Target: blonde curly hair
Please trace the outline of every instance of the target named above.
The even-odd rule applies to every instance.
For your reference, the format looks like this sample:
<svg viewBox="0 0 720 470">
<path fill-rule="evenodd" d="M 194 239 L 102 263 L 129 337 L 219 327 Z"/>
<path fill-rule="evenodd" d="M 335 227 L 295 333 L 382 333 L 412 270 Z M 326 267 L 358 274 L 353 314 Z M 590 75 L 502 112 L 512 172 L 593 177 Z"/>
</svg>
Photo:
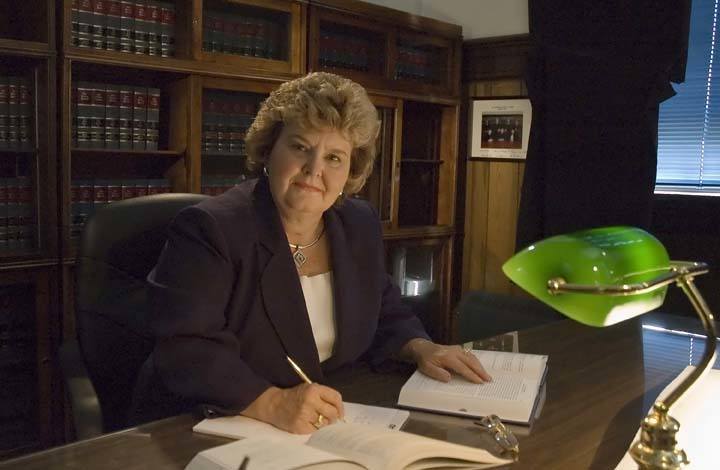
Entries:
<svg viewBox="0 0 720 470">
<path fill-rule="evenodd" d="M 257 169 L 265 165 L 283 126 L 292 124 L 304 129 L 317 129 L 330 128 L 341 133 L 350 143 L 352 148 L 349 177 L 343 190 L 342 200 L 345 196 L 355 194 L 361 190 L 372 170 L 376 153 L 375 141 L 379 132 L 380 124 L 377 111 L 362 86 L 346 78 L 331 73 L 315 72 L 282 84 L 263 102 L 254 121 L 248 130 L 245 140 L 248 163 L 251 169 Z"/>
</svg>

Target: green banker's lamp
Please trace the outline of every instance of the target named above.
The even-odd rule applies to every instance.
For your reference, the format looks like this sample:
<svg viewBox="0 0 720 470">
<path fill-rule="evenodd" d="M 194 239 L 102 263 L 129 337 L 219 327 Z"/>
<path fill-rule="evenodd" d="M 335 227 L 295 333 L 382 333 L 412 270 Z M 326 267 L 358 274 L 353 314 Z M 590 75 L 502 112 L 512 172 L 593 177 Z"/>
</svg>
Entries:
<svg viewBox="0 0 720 470">
<path fill-rule="evenodd" d="M 675 437 L 680 423 L 669 415 L 669 409 L 714 362 L 716 351 L 716 333 L 712 314 L 693 282 L 693 278 L 708 271 L 705 263 L 670 261 L 664 246 L 654 237 L 641 229 L 630 227 L 604 227 L 551 237 L 529 246 L 512 257 L 503 266 L 503 271 L 511 280 L 537 298 L 565 315 L 583 324 L 600 327 L 611 325 L 653 310 L 663 303 L 668 285 L 675 283 L 685 292 L 701 320 L 707 335 L 705 351 L 699 365 L 663 400 L 657 401 L 642 422 L 640 440 L 632 445 L 630 453 L 641 469 L 671 469 L 680 468 L 689 463 L 685 452 L 678 447 Z"/>
</svg>

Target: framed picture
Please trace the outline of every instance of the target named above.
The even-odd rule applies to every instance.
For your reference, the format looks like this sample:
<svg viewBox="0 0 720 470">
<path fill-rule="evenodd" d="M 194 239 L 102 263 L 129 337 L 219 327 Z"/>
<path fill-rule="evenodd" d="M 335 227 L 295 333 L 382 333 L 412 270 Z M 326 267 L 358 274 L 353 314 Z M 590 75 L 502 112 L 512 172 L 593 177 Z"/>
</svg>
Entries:
<svg viewBox="0 0 720 470">
<path fill-rule="evenodd" d="M 475 99 L 472 104 L 470 122 L 471 153 L 469 159 L 526 159 L 531 121 L 531 104 L 529 99 Z"/>
</svg>

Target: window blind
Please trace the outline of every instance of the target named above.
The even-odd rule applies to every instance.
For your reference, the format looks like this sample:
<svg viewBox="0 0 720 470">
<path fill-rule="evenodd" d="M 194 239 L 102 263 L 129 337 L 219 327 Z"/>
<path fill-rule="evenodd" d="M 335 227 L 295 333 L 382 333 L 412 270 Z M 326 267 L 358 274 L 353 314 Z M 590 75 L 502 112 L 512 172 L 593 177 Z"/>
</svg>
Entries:
<svg viewBox="0 0 720 470">
<path fill-rule="evenodd" d="M 656 192 L 679 192 L 720 193 L 720 34 L 718 20 L 718 9 L 720 0 L 692 0 L 688 57 L 685 82 L 674 86 L 678 94 L 661 104 L 658 127 L 658 158 Z"/>
</svg>

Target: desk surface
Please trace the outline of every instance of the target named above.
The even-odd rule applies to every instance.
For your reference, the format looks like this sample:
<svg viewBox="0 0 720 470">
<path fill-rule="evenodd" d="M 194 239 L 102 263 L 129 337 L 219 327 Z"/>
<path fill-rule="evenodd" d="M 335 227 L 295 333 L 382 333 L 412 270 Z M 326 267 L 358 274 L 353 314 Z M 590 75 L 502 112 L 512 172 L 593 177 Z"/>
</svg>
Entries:
<svg viewBox="0 0 720 470">
<path fill-rule="evenodd" d="M 515 427 L 520 441 L 520 461 L 511 466 L 512 470 L 529 468 L 558 469 L 614 468 L 629 445 L 645 412 L 657 395 L 688 363 L 693 354 L 697 358 L 702 348 L 696 338 L 660 331 L 650 325 L 694 331 L 698 324 L 691 319 L 648 315 L 641 318 L 603 329 L 589 328 L 567 320 L 519 332 L 517 336 L 518 351 L 549 355 L 546 398 L 538 419 L 528 428 Z M 183 415 L 0 463 L 0 468 L 35 469 L 59 468 L 78 469 L 98 468 L 111 469 L 182 469 L 198 451 L 230 441 L 192 433 L 191 428 L 198 420 L 188 415 Z M 408 367 L 375 374 L 362 365 L 340 370 L 328 382 L 339 389 L 347 401 L 390 406 L 395 404 L 400 388 L 412 371 Z M 404 429 L 411 432 L 460 443 L 477 442 L 478 431 L 467 419 L 413 412 Z M 477 342 L 476 346 L 501 344 L 497 341 Z"/>
</svg>

